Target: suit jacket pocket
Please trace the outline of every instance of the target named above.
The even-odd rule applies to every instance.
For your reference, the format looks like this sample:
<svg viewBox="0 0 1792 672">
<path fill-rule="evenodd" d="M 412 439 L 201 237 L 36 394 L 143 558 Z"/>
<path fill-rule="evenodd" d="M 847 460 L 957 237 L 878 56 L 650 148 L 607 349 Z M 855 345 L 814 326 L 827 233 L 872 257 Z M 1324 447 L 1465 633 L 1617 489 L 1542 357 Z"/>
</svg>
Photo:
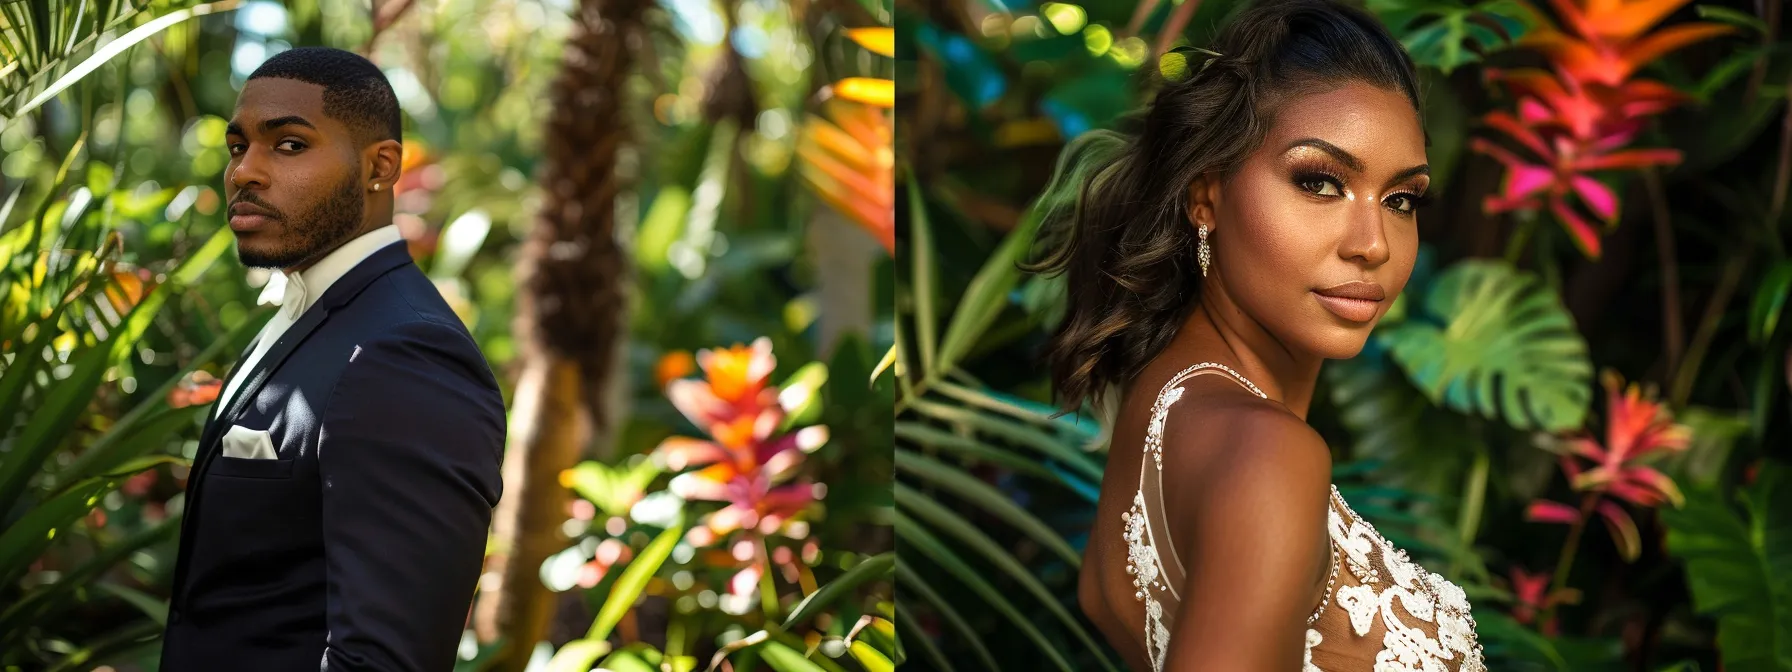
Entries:
<svg viewBox="0 0 1792 672">
<path fill-rule="evenodd" d="M 215 457 L 208 470 L 211 475 L 247 478 L 280 479 L 291 478 L 293 471 L 294 460 L 238 458 L 219 455 Z"/>
</svg>

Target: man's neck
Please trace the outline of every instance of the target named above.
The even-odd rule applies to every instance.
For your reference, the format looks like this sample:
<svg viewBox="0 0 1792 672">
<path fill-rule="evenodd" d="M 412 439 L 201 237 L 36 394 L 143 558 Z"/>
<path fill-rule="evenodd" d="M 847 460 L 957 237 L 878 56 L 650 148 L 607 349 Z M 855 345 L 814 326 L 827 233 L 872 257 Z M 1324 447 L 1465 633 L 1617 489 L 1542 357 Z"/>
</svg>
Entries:
<svg viewBox="0 0 1792 672">
<path fill-rule="evenodd" d="M 281 269 L 286 276 L 293 276 L 301 273 L 351 241 L 391 223 L 389 221 L 384 223 L 374 222 L 365 224 L 360 228 L 338 240 L 319 252 L 293 266 Z"/>
</svg>

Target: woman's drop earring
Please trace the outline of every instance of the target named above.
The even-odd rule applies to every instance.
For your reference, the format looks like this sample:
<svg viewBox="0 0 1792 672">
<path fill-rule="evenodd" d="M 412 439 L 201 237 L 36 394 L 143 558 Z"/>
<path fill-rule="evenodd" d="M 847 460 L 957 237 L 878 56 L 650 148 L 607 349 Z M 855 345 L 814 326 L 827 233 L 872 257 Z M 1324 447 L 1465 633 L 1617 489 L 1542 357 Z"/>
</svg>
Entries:
<svg viewBox="0 0 1792 672">
<path fill-rule="evenodd" d="M 1198 246 L 1198 259 L 1203 277 L 1207 276 L 1211 260 L 1210 246 L 1208 242 L 1208 227 L 1202 226 L 1198 228 L 1199 245 Z"/>
</svg>

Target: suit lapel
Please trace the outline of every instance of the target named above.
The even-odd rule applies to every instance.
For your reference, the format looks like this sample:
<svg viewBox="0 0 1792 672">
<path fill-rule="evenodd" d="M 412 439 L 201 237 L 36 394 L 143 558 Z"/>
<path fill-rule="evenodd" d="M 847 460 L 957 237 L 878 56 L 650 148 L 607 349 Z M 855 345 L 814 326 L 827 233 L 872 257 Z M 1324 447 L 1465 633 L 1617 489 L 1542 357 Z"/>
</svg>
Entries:
<svg viewBox="0 0 1792 672">
<path fill-rule="evenodd" d="M 242 361 L 257 346 L 253 342 L 233 366 L 225 381 L 237 375 L 247 375 L 224 411 L 207 420 L 187 482 L 182 527 L 183 541 L 180 546 L 174 585 L 177 600 L 185 591 L 183 583 L 191 545 L 189 541 L 197 511 L 197 502 L 202 490 L 202 476 L 219 451 L 222 436 L 227 428 L 238 419 L 250 402 L 290 355 L 327 319 L 331 311 L 350 301 L 375 280 L 393 270 L 412 261 L 405 242 L 390 245 L 375 252 L 337 280 L 298 320 L 281 335 L 250 371 L 239 371 Z"/>
<path fill-rule="evenodd" d="M 241 367 L 244 362 L 255 349 L 265 335 L 259 333 L 233 363 L 220 384 L 220 390 L 228 389 L 231 381 L 242 372 Z M 220 428 L 225 414 L 213 409 L 208 409 L 199 444 L 202 448 L 215 439 L 214 432 Z M 188 477 L 185 490 L 190 500 L 197 478 Z M 227 402 L 223 399 L 218 399 L 213 405 Z M 198 465 L 198 458 L 196 454 L 194 466 Z M 196 473 L 196 469 L 189 472 Z"/>
</svg>

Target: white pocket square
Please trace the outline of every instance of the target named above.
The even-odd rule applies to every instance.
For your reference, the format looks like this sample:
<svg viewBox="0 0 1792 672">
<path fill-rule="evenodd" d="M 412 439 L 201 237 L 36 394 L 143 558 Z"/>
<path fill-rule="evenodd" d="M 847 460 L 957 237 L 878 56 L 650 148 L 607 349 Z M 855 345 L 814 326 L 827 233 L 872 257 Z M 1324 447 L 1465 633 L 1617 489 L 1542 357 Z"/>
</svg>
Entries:
<svg viewBox="0 0 1792 672">
<path fill-rule="evenodd" d="M 269 432 L 262 430 L 254 430 L 233 424 L 222 439 L 222 455 L 226 457 L 249 459 L 277 459 L 277 454 L 274 448 Z"/>
</svg>

